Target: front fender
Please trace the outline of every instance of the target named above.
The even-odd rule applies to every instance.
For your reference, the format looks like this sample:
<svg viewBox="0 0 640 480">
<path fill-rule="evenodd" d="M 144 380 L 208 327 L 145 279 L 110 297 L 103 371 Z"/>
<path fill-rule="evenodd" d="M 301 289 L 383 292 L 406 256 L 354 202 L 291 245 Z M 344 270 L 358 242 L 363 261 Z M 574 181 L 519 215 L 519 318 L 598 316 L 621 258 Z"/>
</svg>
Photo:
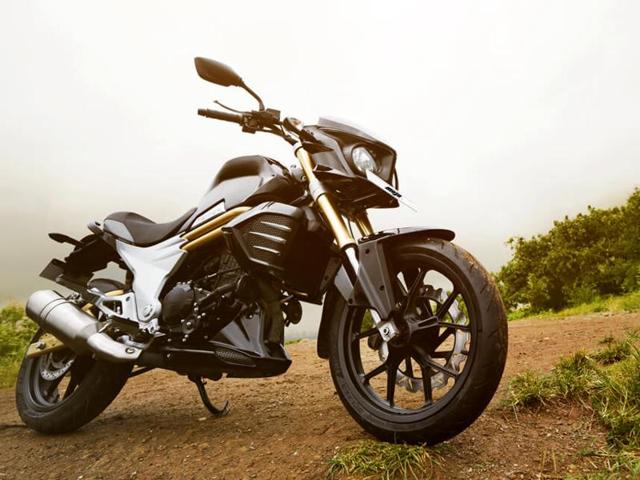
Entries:
<svg viewBox="0 0 640 480">
<path fill-rule="evenodd" d="M 345 308 L 347 304 L 354 306 L 369 306 L 365 289 L 369 289 L 369 295 L 375 295 L 374 301 L 381 318 L 387 318 L 395 305 L 394 293 L 388 273 L 385 252 L 388 248 L 401 242 L 418 242 L 423 239 L 436 238 L 451 242 L 455 237 L 455 233 L 447 229 L 424 227 L 405 227 L 382 231 L 360 239 L 358 245 L 360 266 L 355 284 L 351 285 L 345 278 L 347 274 L 337 275 L 333 285 L 328 291 L 325 297 L 322 315 L 317 340 L 317 352 L 319 357 L 328 359 L 328 333 L 331 322 L 338 318 L 341 310 Z"/>
</svg>

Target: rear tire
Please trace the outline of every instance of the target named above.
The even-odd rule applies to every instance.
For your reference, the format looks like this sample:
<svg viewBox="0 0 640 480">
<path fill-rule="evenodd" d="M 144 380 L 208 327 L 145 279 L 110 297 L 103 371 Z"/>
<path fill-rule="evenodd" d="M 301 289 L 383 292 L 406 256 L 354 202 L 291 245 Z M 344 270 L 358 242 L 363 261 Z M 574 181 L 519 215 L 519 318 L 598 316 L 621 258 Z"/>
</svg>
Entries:
<svg viewBox="0 0 640 480">
<path fill-rule="evenodd" d="M 363 320 L 353 320 L 354 315 L 364 317 L 363 313 L 349 307 L 341 297 L 337 300 L 329 332 L 329 355 L 332 377 L 341 401 L 352 416 L 363 428 L 380 439 L 391 442 L 436 444 L 457 435 L 471 425 L 488 405 L 498 387 L 506 361 L 507 347 L 507 325 L 504 307 L 495 284 L 489 274 L 469 253 L 449 242 L 438 239 L 391 246 L 386 253 L 394 275 L 407 276 L 406 271 L 413 269 L 429 271 L 440 269 L 452 278 L 453 291 L 460 292 L 469 321 L 463 328 L 468 331 L 471 339 L 463 351 L 466 356 L 449 392 L 438 398 L 431 392 L 432 377 L 424 373 L 437 371 L 428 367 L 428 363 L 437 367 L 435 358 L 441 353 L 426 346 L 431 330 L 411 337 L 400 350 L 400 356 L 409 354 L 409 366 L 414 353 L 421 367 L 427 365 L 422 372 L 422 378 L 414 381 L 421 386 L 419 408 L 407 409 L 393 402 L 399 387 L 393 387 L 396 376 L 396 365 L 400 364 L 391 344 L 388 348 L 386 396 L 372 393 L 374 376 L 386 372 L 377 368 L 367 374 L 372 361 L 355 360 L 352 350 L 360 353 L 368 347 L 359 347 L 361 331 L 372 331 L 363 325 Z M 443 326 L 434 331 L 436 339 L 441 342 L 442 332 L 448 328 Z M 430 305 L 419 309 L 427 317 L 434 314 Z M 368 348 L 379 348 L 370 332 Z M 404 291 L 408 298 L 409 288 Z M 428 393 L 423 390 L 428 384 Z M 390 371 L 394 376 L 389 380 Z"/>
<path fill-rule="evenodd" d="M 57 434 L 73 431 L 83 426 L 102 412 L 116 397 L 126 382 L 134 364 L 121 364 L 111 363 L 85 356 L 75 356 L 69 349 L 60 351 L 33 358 L 24 357 L 18 374 L 16 388 L 16 404 L 19 415 L 26 425 L 36 431 L 47 434 Z M 64 354 L 69 359 L 73 359 L 68 372 L 53 380 L 45 379 L 42 372 L 46 369 L 45 362 L 50 362 L 53 353 L 62 359 L 58 363 L 61 372 L 65 367 Z M 58 392 L 58 383 L 66 374 L 73 375 L 64 392 Z M 31 342 L 36 341 L 44 332 L 39 330 Z"/>
</svg>

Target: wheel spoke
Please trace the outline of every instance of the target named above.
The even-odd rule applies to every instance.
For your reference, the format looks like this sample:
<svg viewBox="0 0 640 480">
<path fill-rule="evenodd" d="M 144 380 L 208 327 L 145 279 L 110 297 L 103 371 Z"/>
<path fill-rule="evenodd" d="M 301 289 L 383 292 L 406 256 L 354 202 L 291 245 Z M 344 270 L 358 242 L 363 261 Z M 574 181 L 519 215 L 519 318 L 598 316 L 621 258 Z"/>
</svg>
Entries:
<svg viewBox="0 0 640 480">
<path fill-rule="evenodd" d="M 412 366 L 411 357 L 409 356 L 405 358 L 405 363 L 406 375 L 409 377 L 413 377 L 413 370 Z"/>
<path fill-rule="evenodd" d="M 437 325 L 441 327 L 445 327 L 448 329 L 457 329 L 465 331 L 470 331 L 471 327 L 469 325 L 465 325 L 448 322 L 438 322 Z"/>
<path fill-rule="evenodd" d="M 451 328 L 446 328 L 445 331 L 440 334 L 436 340 L 435 344 L 433 346 L 433 350 L 435 350 L 442 345 L 446 339 L 450 336 L 455 333 L 455 329 Z"/>
<path fill-rule="evenodd" d="M 365 384 L 368 384 L 371 379 L 372 378 L 384 372 L 387 368 L 387 362 L 385 362 L 380 365 L 366 374 L 365 374 L 363 379 Z"/>
<path fill-rule="evenodd" d="M 426 405 L 433 403 L 433 398 L 431 382 L 431 375 L 432 369 L 421 365 L 422 379 L 424 395 Z"/>
<path fill-rule="evenodd" d="M 56 398 L 54 396 L 54 394 L 58 393 L 56 391 L 64 375 L 63 375 L 49 382 L 49 385 L 45 386 L 44 391 L 44 396 L 47 401 L 51 401 L 53 402 L 52 398 Z"/>
<path fill-rule="evenodd" d="M 414 277 L 408 292 L 403 309 L 403 315 L 410 309 L 414 306 L 418 297 L 420 290 L 423 285 L 424 278 L 428 270 L 418 269 Z M 406 282 L 408 279 L 407 275 L 403 273 Z"/>
<path fill-rule="evenodd" d="M 450 309 L 453 303 L 459 294 L 458 289 L 454 286 L 453 290 L 447 298 L 439 307 L 435 315 L 441 320 L 443 319 Z"/>
<path fill-rule="evenodd" d="M 455 379 L 459 376 L 459 374 L 435 362 L 430 359 L 426 358 L 423 358 L 424 362 L 432 368 L 432 369 L 437 370 Z"/>
<path fill-rule="evenodd" d="M 354 335 L 354 341 L 357 341 L 363 338 L 366 338 L 371 336 L 378 332 L 378 330 L 375 326 L 363 332 L 359 332 Z"/>
<path fill-rule="evenodd" d="M 434 361 L 430 355 L 426 353 L 423 349 L 417 346 L 414 346 L 414 350 L 417 355 L 416 359 L 420 364 L 422 368 L 429 368 L 443 373 L 453 378 L 457 378 L 459 374 L 441 365 Z"/>
<path fill-rule="evenodd" d="M 392 408 L 394 405 L 394 401 L 395 389 L 397 374 L 397 365 L 389 365 L 389 367 L 387 370 L 387 401 Z"/>
<path fill-rule="evenodd" d="M 427 272 L 427 271 L 422 269 L 418 269 L 418 271 L 412 283 L 411 287 L 409 291 L 409 295 L 410 297 L 414 295 L 419 289 L 419 288 L 423 282 L 425 276 Z"/>
<path fill-rule="evenodd" d="M 407 295 L 407 292 L 411 289 L 411 285 L 415 282 L 416 277 L 420 274 L 420 268 L 415 268 L 413 269 L 405 270 L 401 272 L 404 280 L 404 285 L 397 276 L 398 282 L 402 291 L 403 295 Z"/>
<path fill-rule="evenodd" d="M 443 351 L 437 352 L 439 351 L 435 351 L 431 353 L 431 357 L 434 358 L 448 359 L 452 352 L 450 351 Z"/>
<path fill-rule="evenodd" d="M 65 399 L 72 394 L 75 389 L 78 385 L 79 383 L 77 380 L 76 376 L 72 375 L 63 395 L 62 399 L 64 400 Z"/>
<path fill-rule="evenodd" d="M 427 330 L 436 327 L 440 326 L 440 322 L 438 322 L 438 318 L 434 316 L 426 318 L 416 321 L 415 326 L 416 330 L 413 331 L 417 332 Z"/>
<path fill-rule="evenodd" d="M 428 269 L 423 271 L 419 269 L 408 271 L 403 271 L 402 274 L 405 280 L 405 284 L 402 283 L 398 277 L 396 277 L 396 281 L 403 295 L 408 296 L 407 288 L 405 285 L 416 285 L 415 278 L 419 276 L 422 278 L 420 280 L 423 282 L 426 275 L 429 271 Z M 434 315 L 433 309 L 428 298 L 418 296 L 417 299 L 422 300 L 419 307 L 423 307 L 426 311 L 429 317 L 433 317 Z"/>
<path fill-rule="evenodd" d="M 431 307 L 431 302 L 429 298 L 424 298 L 424 300 L 421 306 L 424 307 L 427 313 L 428 317 L 433 317 L 435 316 L 433 310 L 432 305 Z"/>
</svg>

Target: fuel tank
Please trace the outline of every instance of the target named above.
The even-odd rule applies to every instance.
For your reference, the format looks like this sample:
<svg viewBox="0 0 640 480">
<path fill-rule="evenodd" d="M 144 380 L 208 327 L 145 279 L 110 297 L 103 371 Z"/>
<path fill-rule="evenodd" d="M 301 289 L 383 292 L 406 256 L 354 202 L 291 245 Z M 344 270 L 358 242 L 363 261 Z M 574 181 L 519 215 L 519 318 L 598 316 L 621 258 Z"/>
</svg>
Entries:
<svg viewBox="0 0 640 480">
<path fill-rule="evenodd" d="M 254 206 L 267 201 L 276 201 L 288 204 L 305 193 L 290 175 L 287 169 L 274 160 L 263 156 L 253 155 L 234 158 L 224 164 L 205 193 L 196 210 L 186 224 L 190 227 L 195 226 L 226 211 L 238 206 Z"/>
</svg>

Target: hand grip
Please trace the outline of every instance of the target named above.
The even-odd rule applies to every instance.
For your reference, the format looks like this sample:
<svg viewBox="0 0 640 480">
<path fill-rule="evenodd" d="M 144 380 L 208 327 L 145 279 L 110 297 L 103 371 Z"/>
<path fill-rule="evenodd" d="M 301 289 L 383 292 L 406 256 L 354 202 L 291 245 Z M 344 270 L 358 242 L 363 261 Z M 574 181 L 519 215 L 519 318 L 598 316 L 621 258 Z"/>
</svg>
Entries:
<svg viewBox="0 0 640 480">
<path fill-rule="evenodd" d="M 198 109 L 198 115 L 210 118 L 236 123 L 242 125 L 243 123 L 243 116 L 239 114 L 208 109 Z"/>
</svg>

